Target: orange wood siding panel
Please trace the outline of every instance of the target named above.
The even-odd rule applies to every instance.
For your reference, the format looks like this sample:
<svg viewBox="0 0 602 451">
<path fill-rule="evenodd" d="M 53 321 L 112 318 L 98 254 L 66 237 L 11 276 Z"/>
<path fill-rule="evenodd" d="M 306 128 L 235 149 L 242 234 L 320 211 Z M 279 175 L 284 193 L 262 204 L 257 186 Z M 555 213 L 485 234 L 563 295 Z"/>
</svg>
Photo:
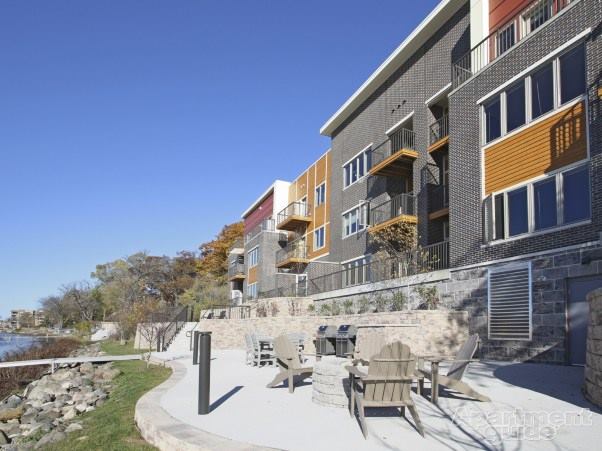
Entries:
<svg viewBox="0 0 602 451">
<path fill-rule="evenodd" d="M 248 274 L 247 283 L 250 284 L 255 283 L 258 279 L 258 266 L 254 266 L 254 267 L 248 269 Z"/>
<path fill-rule="evenodd" d="M 571 107 L 560 112 L 484 150 L 485 182 L 485 195 L 501 190 L 581 160 L 587 158 L 586 122 L 584 104 L 580 102 Z"/>
</svg>

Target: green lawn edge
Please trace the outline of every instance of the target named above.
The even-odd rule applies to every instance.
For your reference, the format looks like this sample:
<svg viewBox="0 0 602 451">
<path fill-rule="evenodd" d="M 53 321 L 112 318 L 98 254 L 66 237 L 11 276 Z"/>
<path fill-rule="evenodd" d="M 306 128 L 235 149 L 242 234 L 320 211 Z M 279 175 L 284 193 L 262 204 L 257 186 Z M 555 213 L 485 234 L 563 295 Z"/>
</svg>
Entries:
<svg viewBox="0 0 602 451">
<path fill-rule="evenodd" d="M 69 434 L 66 439 L 44 448 L 46 450 L 57 451 L 120 450 L 152 450 L 157 449 L 144 441 L 139 432 L 134 421 L 135 404 L 140 397 L 169 378 L 171 374 L 171 369 L 167 367 L 151 365 L 148 369 L 145 361 L 114 362 L 114 367 L 119 368 L 122 373 L 113 380 L 113 387 L 107 402 L 94 411 L 83 415 L 73 421 L 82 421 L 83 430 L 75 432 Z M 101 345 L 103 351 L 111 355 L 124 355 L 138 353 L 131 344 L 121 345 L 117 342 L 106 342 Z"/>
</svg>

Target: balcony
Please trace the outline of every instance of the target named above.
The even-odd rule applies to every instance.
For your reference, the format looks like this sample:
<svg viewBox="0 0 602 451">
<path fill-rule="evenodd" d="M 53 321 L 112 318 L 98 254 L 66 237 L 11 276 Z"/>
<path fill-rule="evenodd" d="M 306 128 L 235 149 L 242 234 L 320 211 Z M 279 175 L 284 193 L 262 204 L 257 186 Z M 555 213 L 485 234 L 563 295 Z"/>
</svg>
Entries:
<svg viewBox="0 0 602 451">
<path fill-rule="evenodd" d="M 247 233 L 245 234 L 245 238 L 244 243 L 247 243 L 256 237 L 261 233 L 265 231 L 273 232 L 276 230 L 275 223 L 274 219 L 266 219 L 254 227 Z"/>
<path fill-rule="evenodd" d="M 433 152 L 444 148 L 448 144 L 449 138 L 449 115 L 444 115 L 430 125 L 429 130 L 429 142 L 428 153 Z"/>
<path fill-rule="evenodd" d="M 372 233 L 397 223 L 404 222 L 413 224 L 417 224 L 416 209 L 416 197 L 412 194 L 408 194 L 404 193 L 396 196 L 389 200 L 370 209 L 370 226 L 367 232 Z"/>
<path fill-rule="evenodd" d="M 530 3 L 511 19 L 504 23 L 464 55 L 452 63 L 452 88 L 457 87 L 482 70 L 491 63 L 510 50 L 517 44 L 556 16 L 575 0 L 537 0 Z"/>
<path fill-rule="evenodd" d="M 391 176 L 403 175 L 408 176 L 412 173 L 413 162 L 418 158 L 418 153 L 415 149 L 415 133 L 411 130 L 403 128 L 391 135 L 390 139 L 378 147 L 372 150 L 371 155 L 371 164 L 370 175 Z"/>
<path fill-rule="evenodd" d="M 438 185 L 428 184 L 428 206 L 429 220 L 434 220 L 449 215 L 449 187 L 446 185 Z"/>
<path fill-rule="evenodd" d="M 228 280 L 230 281 L 241 280 L 245 279 L 246 275 L 245 265 L 242 263 L 236 262 L 229 265 L 228 272 Z"/>
<path fill-rule="evenodd" d="M 308 225 L 311 221 L 311 214 L 310 216 L 311 209 L 308 203 L 296 201 L 298 202 L 293 202 L 283 209 L 277 216 L 277 228 L 282 230 L 293 231 Z"/>
<path fill-rule="evenodd" d="M 276 268 L 289 268 L 292 266 L 300 264 L 305 264 L 309 262 L 307 255 L 308 247 L 302 242 L 297 241 L 288 244 L 286 247 L 277 251 L 276 256 Z"/>
</svg>

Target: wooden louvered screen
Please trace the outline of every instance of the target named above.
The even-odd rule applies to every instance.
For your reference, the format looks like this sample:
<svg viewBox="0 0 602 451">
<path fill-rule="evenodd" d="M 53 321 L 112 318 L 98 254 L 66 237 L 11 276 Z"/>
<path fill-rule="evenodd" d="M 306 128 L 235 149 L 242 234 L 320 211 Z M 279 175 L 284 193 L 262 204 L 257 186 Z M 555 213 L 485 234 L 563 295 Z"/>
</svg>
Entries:
<svg viewBox="0 0 602 451">
<path fill-rule="evenodd" d="M 489 339 L 518 340 L 531 340 L 531 269 L 530 264 L 515 265 L 489 270 L 488 294 L 489 298 Z"/>
</svg>

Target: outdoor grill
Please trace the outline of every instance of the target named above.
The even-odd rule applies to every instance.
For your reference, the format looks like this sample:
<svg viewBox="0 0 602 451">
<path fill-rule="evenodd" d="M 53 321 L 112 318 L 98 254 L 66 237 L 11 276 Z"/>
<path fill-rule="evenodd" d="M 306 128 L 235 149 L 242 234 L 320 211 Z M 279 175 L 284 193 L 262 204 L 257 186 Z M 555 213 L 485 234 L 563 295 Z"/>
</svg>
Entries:
<svg viewBox="0 0 602 451">
<path fill-rule="evenodd" d="M 327 355 L 335 355 L 335 347 L 337 336 L 337 330 L 336 326 L 330 325 L 322 325 L 318 327 L 316 335 L 316 339 L 315 343 L 316 347 L 316 355 L 320 357 Z"/>
<path fill-rule="evenodd" d="M 357 333 L 357 327 L 352 325 L 341 325 L 338 329 L 336 336 L 336 356 L 341 357 L 347 357 L 353 354 L 354 351 Z"/>
</svg>

